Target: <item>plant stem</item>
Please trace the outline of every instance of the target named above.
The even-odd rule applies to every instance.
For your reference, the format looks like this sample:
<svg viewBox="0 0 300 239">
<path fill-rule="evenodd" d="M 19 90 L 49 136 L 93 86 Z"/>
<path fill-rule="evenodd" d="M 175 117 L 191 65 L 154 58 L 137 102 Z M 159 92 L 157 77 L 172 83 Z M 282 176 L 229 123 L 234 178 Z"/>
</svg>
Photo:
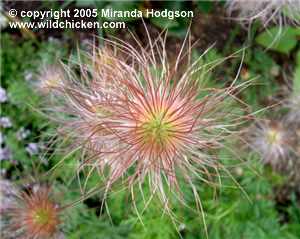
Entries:
<svg viewBox="0 0 300 239">
<path fill-rule="evenodd" d="M 103 45 L 103 39 L 102 39 L 104 36 L 103 30 L 100 26 L 100 28 L 98 28 L 98 34 L 100 38 L 99 40 L 99 44 L 100 46 Z M 99 4 L 102 4 L 97 1 L 94 1 L 97 8 L 98 13 L 101 9 L 101 5 Z M 101 26 L 102 24 L 102 19 L 101 14 L 97 14 L 97 21 L 98 21 Z"/>
<path fill-rule="evenodd" d="M 241 26 L 240 24 L 237 24 L 234 29 L 233 32 L 230 37 L 227 41 L 224 47 L 222 54 L 222 58 L 224 58 L 227 54 L 228 50 L 236 36 Z M 222 67 L 224 63 L 221 63 L 219 66 L 215 76 L 217 79 L 219 75 L 220 75 Z"/>
<path fill-rule="evenodd" d="M 30 28 L 29 30 L 28 28 L 29 32 L 26 31 L 22 28 L 20 28 L 18 27 L 19 30 L 29 38 L 39 47 L 41 46 L 40 42 L 32 36 L 35 36 L 30 34 L 31 33 Z M 2 14 L 11 22 L 15 22 L 10 16 L 5 13 L 5 11 L 1 11 Z"/>
<path fill-rule="evenodd" d="M 259 25 L 259 22 L 255 22 L 251 28 L 249 39 L 248 37 L 245 43 L 245 45 L 249 45 L 252 41 L 255 34 L 258 29 Z M 240 57 L 236 57 L 238 58 L 235 58 L 231 66 L 227 72 L 224 78 L 225 80 L 226 82 L 228 78 L 233 72 L 236 68 L 240 60 Z"/>
<path fill-rule="evenodd" d="M 67 28 L 64 28 L 66 32 L 69 36 L 70 37 L 74 44 L 75 46 L 77 42 L 77 40 L 74 36 L 71 30 Z M 50 4 L 46 1 L 42 1 L 42 2 L 45 6 L 47 8 L 50 10 L 51 10 L 51 8 Z M 58 21 L 61 22 L 62 22 L 61 18 L 59 18 Z M 65 4 L 64 4 L 64 5 L 68 6 Z M 71 1 L 70 2 L 71 4 Z"/>
</svg>

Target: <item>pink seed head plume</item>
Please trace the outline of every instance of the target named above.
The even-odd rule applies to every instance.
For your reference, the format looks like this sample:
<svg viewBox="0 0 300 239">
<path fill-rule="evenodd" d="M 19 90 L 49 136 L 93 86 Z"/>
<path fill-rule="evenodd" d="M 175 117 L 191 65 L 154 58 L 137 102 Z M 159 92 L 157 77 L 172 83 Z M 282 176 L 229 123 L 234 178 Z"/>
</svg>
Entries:
<svg viewBox="0 0 300 239">
<path fill-rule="evenodd" d="M 73 140 L 74 146 L 70 153 L 80 151 L 79 167 L 89 167 L 89 175 L 94 172 L 99 172 L 103 179 L 104 199 L 112 188 L 125 185 L 134 200 L 138 193 L 142 194 L 141 185 L 148 184 L 152 195 L 151 199 L 162 202 L 163 211 L 172 217 L 172 212 L 169 206 L 169 197 L 172 192 L 182 204 L 186 203 L 179 184 L 180 179 L 185 181 L 192 189 L 197 202 L 199 212 L 203 212 L 196 186 L 200 182 L 216 187 L 224 173 L 233 178 L 226 165 L 234 159 L 243 160 L 240 152 L 234 150 L 234 145 L 238 144 L 241 126 L 252 118 L 245 104 L 237 98 L 237 94 L 253 81 L 249 81 L 238 85 L 235 79 L 224 87 L 208 86 L 213 68 L 226 59 L 219 59 L 205 64 L 202 56 L 198 59 L 192 60 L 192 51 L 195 45 L 188 44 L 188 34 L 175 60 L 170 64 L 166 51 L 166 38 L 158 37 L 154 42 L 149 38 L 149 47 L 143 48 L 137 39 L 137 48 L 119 39 L 105 40 L 106 47 L 99 49 L 95 48 L 92 55 L 85 53 L 85 63 L 81 62 L 75 67 L 80 76 L 76 75 L 70 65 L 65 67 L 64 86 L 58 89 L 62 92 L 57 95 L 59 104 L 51 110 L 59 114 L 50 118 L 62 125 L 57 131 L 66 140 Z M 222 157 L 217 152 L 221 149 L 226 150 L 232 156 Z M 66 119 L 61 113 L 71 116 Z"/>
<path fill-rule="evenodd" d="M 60 205 L 60 198 L 54 194 L 54 186 L 47 183 L 35 183 L 26 189 L 14 186 L 13 189 L 9 188 L 5 190 L 5 197 L 10 198 L 10 202 L 4 212 L 4 218 L 8 220 L 3 224 L 3 238 L 22 238 L 27 239 L 35 238 L 40 239 L 57 238 L 61 238 L 62 234 L 59 228 L 62 221 L 61 217 L 65 209 L 64 207 Z"/>
</svg>

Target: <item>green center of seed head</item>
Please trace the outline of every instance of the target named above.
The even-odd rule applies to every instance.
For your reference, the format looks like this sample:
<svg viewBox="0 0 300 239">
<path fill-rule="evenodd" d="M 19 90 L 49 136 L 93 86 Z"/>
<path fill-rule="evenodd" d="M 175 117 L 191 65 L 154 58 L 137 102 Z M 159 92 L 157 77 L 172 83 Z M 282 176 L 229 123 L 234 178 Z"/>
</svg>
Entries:
<svg viewBox="0 0 300 239">
<path fill-rule="evenodd" d="M 155 143 L 155 145 L 160 145 L 168 143 L 168 142 L 174 138 L 174 132 L 176 129 L 176 127 L 172 121 L 171 123 L 170 117 L 163 112 L 159 112 L 161 113 L 154 114 L 142 122 L 143 123 L 141 132 L 144 139 L 145 140 Z"/>
<path fill-rule="evenodd" d="M 281 136 L 280 132 L 279 132 L 275 130 L 271 130 L 266 134 L 265 138 L 269 144 L 276 144 L 281 140 Z"/>
<path fill-rule="evenodd" d="M 36 224 L 40 226 L 47 225 L 52 223 L 56 216 L 55 212 L 54 212 L 48 207 L 44 207 L 46 208 L 40 208 L 35 211 L 34 216 L 34 220 Z"/>
<path fill-rule="evenodd" d="M 47 85 L 50 87 L 54 87 L 60 85 L 61 80 L 60 80 L 59 76 L 55 73 L 51 73 L 51 74 L 48 79 L 47 81 Z"/>
</svg>

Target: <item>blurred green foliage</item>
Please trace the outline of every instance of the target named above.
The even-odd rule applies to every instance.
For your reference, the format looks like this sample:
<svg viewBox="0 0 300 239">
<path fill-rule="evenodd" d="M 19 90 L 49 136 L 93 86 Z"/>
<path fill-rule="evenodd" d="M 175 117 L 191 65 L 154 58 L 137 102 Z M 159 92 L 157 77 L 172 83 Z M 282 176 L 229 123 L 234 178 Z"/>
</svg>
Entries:
<svg viewBox="0 0 300 239">
<path fill-rule="evenodd" d="M 272 174 L 268 168 L 263 169 L 256 164 L 251 165 L 265 180 L 260 179 L 253 171 L 246 167 L 241 168 L 242 172 L 238 174 L 232 172 L 253 202 L 252 204 L 244 194 L 231 179 L 224 179 L 223 184 L 228 186 L 222 188 L 217 200 L 213 200 L 214 190 L 210 186 L 198 184 L 197 189 L 200 195 L 205 215 L 209 238 L 245 238 L 249 239 L 266 238 L 299 238 L 300 227 L 299 208 L 295 200 L 291 206 L 285 210 L 289 217 L 289 222 L 283 222 L 273 199 L 273 186 L 282 182 L 280 175 Z M 159 206 L 152 202 L 141 216 L 141 221 L 137 220 L 137 214 L 133 206 L 128 213 L 127 193 L 125 189 L 107 200 L 109 212 L 105 209 L 102 213 L 102 221 L 99 220 L 99 208 L 101 204 L 101 193 L 91 198 L 99 206 L 90 208 L 89 203 L 81 203 L 73 209 L 73 213 L 67 217 L 67 238 L 130 238 L 134 239 L 141 238 L 157 239 L 178 238 L 179 236 L 175 226 L 180 228 L 180 234 L 187 239 L 206 238 L 202 218 L 194 211 L 185 207 L 181 208 L 175 197 L 171 197 L 173 211 L 180 218 L 183 209 L 183 222 L 173 224 L 167 215 L 163 215 Z M 43 42 L 47 48 L 37 51 L 30 41 L 20 45 L 16 44 L 9 35 L 5 34 L 2 40 L 2 44 L 10 47 L 3 47 L 1 60 L 3 68 L 2 74 L 3 84 L 11 95 L 12 102 L 3 104 L 3 115 L 10 114 L 13 126 L 11 129 L 5 129 L 3 133 L 7 136 L 5 143 L 13 152 L 13 157 L 23 164 L 30 165 L 30 157 L 23 147 L 29 139 L 18 141 L 13 133 L 21 126 L 30 128 L 33 135 L 29 137 L 38 137 L 39 128 L 44 126 L 43 117 L 31 110 L 27 103 L 33 102 L 37 103 L 42 99 L 34 90 L 29 82 L 24 80 L 24 72 L 29 70 L 36 71 L 36 62 L 43 60 L 46 55 L 51 58 L 51 48 L 55 52 L 56 47 L 54 43 L 48 42 Z M 253 52 L 246 52 L 245 63 L 254 74 L 266 72 L 270 75 L 269 71 L 276 65 L 268 54 L 263 54 L 261 48 Z M 76 179 L 68 189 L 63 197 L 70 202 L 80 198 L 80 192 L 77 188 Z M 183 186 L 186 202 L 193 208 L 197 208 L 191 189 Z M 63 178 L 61 187 L 64 187 L 63 183 L 74 176 L 75 170 L 67 175 L 62 167 L 57 178 Z M 95 172 L 89 179 L 89 188 L 97 185 L 101 180 Z M 144 202 L 140 196 L 136 200 L 136 205 L 139 212 L 143 210 L 145 206 Z M 209 61 L 213 56 L 219 54 L 213 49 L 201 62 Z M 145 198 L 150 198 L 148 187 L 144 184 L 143 189 Z M 61 54 L 66 57 L 66 52 Z M 86 181 L 82 178 L 82 184 Z M 113 220 L 111 224 L 109 217 Z"/>
<path fill-rule="evenodd" d="M 255 79 L 251 86 L 250 86 L 242 92 L 245 102 L 249 104 L 254 106 L 254 110 L 258 110 L 264 108 L 264 101 L 268 101 L 272 100 L 272 97 L 275 96 L 278 91 L 279 87 L 275 79 L 280 73 L 281 67 L 279 66 L 268 52 L 264 52 L 262 48 L 257 48 L 251 49 L 247 48 L 245 54 L 244 63 L 244 67 L 239 77 L 241 81 L 245 81 Z"/>
<path fill-rule="evenodd" d="M 224 178 L 222 184 L 227 185 L 217 189 L 218 195 L 217 200 L 213 200 L 214 189 L 206 185 L 197 184 L 197 189 L 199 193 L 204 212 L 209 238 L 281 239 L 283 238 L 296 239 L 300 238 L 300 209 L 294 192 L 292 202 L 279 210 L 274 199 L 274 187 L 283 184 L 285 179 L 278 175 L 272 173 L 270 168 L 263 168 L 257 163 L 248 163 L 264 179 L 260 179 L 249 167 L 239 167 L 239 171 L 231 172 L 237 181 L 246 192 L 252 203 L 233 180 L 229 178 Z M 66 42 L 44 41 L 37 47 L 32 41 L 20 42 L 15 42 L 9 34 L 1 34 L 1 72 L 2 86 L 9 95 L 9 101 L 3 103 L 1 109 L 2 116 L 8 116 L 13 126 L 6 128 L 0 128 L 4 138 L 3 145 L 7 146 L 12 153 L 12 158 L 20 164 L 30 166 L 32 158 L 37 164 L 41 159 L 36 155 L 31 155 L 26 151 L 26 147 L 31 141 L 42 145 L 49 140 L 49 136 L 40 133 L 51 131 L 42 115 L 32 109 L 36 107 L 45 99 L 35 91 L 34 84 L 35 76 L 40 75 L 41 65 L 56 62 L 57 57 L 68 58 L 69 51 Z M 168 239 L 179 238 L 176 226 L 184 239 L 195 239 L 206 238 L 203 219 L 193 210 L 180 205 L 174 196 L 170 198 L 173 211 L 182 222 L 172 222 L 167 215 L 163 215 L 160 206 L 151 202 L 142 214 L 139 219 L 134 207 L 128 208 L 131 202 L 127 195 L 128 191 L 124 190 L 109 198 L 106 207 L 100 212 L 103 194 L 97 193 L 85 202 L 78 203 L 73 209 L 73 214 L 66 216 L 65 231 L 67 238 L 116 239 L 123 238 L 140 239 Z M 278 87 L 273 78 L 277 76 L 281 70 L 271 53 L 266 53 L 262 47 L 269 48 L 280 53 L 288 53 L 296 48 L 300 31 L 291 28 L 282 30 L 286 33 L 277 43 L 273 44 L 274 39 L 264 32 L 257 36 L 256 41 L 260 46 L 246 49 L 244 63 L 245 71 L 238 80 L 245 81 L 260 75 L 258 79 L 242 93 L 245 101 L 251 105 L 257 104 L 257 109 L 263 108 L 262 100 L 269 99 L 278 91 Z M 81 172 L 75 181 L 76 171 L 77 155 L 71 155 L 57 173 L 58 189 L 66 191 L 62 204 L 73 202 L 81 197 L 81 193 L 78 189 L 78 182 L 82 187 L 86 182 L 86 178 Z M 130 2 L 77 1 L 76 6 L 85 8 L 89 6 L 111 8 L 117 10 L 128 10 L 141 7 L 142 1 Z M 185 35 L 188 27 L 188 19 L 177 19 L 171 22 L 158 18 L 154 18 L 149 21 L 163 30 L 169 23 L 169 33 L 178 36 Z M 188 9 L 192 6 L 186 1 L 163 2 L 161 7 L 171 9 Z M 197 208 L 192 190 L 188 187 L 182 187 L 186 203 L 193 208 Z M 88 189 L 95 187 L 102 181 L 96 171 L 90 175 L 87 184 Z M 198 64 L 204 64 L 222 56 L 213 48 Z M 13 167 L 14 162 L 7 158 L 2 160 L 1 165 L 13 176 L 17 174 Z M 210 1 L 197 1 L 198 6 L 206 15 L 211 11 L 212 5 Z M 300 81 L 300 50 L 297 52 L 297 66 L 295 72 L 296 86 Z M 144 199 L 139 195 L 135 201 L 138 212 L 142 212 L 145 207 Z M 212 87 L 221 85 L 225 82 L 211 81 L 213 75 L 207 75 L 208 85 Z M 59 162 L 63 156 L 59 154 L 50 160 L 49 168 Z M 151 198 L 148 186 L 144 184 L 143 190 L 145 199 Z M 101 19 L 111 21 L 124 21 L 131 23 L 138 19 Z M 25 137 L 19 137 L 20 128 L 31 131 Z M 201 55 L 196 51 L 192 57 L 197 58 Z M 276 34 L 279 30 L 274 28 L 269 31 Z M 69 186 L 64 185 L 69 180 L 74 180 Z M 285 212 L 286 221 L 281 214 Z M 225 156 L 227 152 L 219 152 Z M 100 213 L 102 220 L 99 219 Z"/>
<path fill-rule="evenodd" d="M 285 27 L 273 27 L 260 33 L 255 39 L 257 43 L 269 49 L 280 52 L 281 53 L 287 53 L 294 49 L 297 46 L 298 40 L 300 33 L 299 29 L 294 28 L 294 27 L 287 26 Z"/>
</svg>

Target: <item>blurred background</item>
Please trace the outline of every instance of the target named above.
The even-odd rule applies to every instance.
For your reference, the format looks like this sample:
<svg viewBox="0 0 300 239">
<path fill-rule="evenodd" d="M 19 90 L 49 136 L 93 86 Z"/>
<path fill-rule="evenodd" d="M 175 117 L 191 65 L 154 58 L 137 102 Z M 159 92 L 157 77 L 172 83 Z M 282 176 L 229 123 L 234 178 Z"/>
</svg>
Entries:
<svg viewBox="0 0 300 239">
<path fill-rule="evenodd" d="M 247 162 L 262 178 L 258 177 L 250 168 L 242 165 L 234 168 L 231 172 L 240 185 L 244 188 L 252 203 L 247 198 L 231 179 L 224 178 L 222 192 L 215 201 L 213 188 L 203 184 L 197 187 L 203 205 L 209 238 L 279 238 L 300 238 L 300 148 L 299 144 L 300 130 L 300 59 L 299 28 L 289 24 L 281 26 L 281 33 L 278 25 L 271 21 L 266 29 L 258 21 L 247 25 L 233 18 L 239 15 L 238 8 L 228 14 L 228 3 L 224 1 L 76 1 L 1 1 L 1 86 L 0 90 L 1 112 L 0 158 L 1 162 L 1 185 L 20 183 L 20 174 L 33 173 L 33 164 L 41 164 L 45 173 L 61 161 L 62 155 L 58 154 L 51 156 L 51 152 L 47 151 L 53 129 L 42 114 L 34 110 L 49 100 L 49 92 L 45 91 L 43 83 L 48 79 L 54 80 L 59 58 L 64 62 L 77 56 L 79 50 L 91 52 L 93 43 L 101 47 L 101 37 L 114 36 L 137 46 L 137 44 L 128 30 L 135 34 L 143 46 L 147 46 L 149 42 L 145 26 L 154 40 L 168 24 L 167 51 L 170 60 L 174 59 L 181 47 L 191 20 L 190 35 L 193 43 L 199 41 L 192 56 L 197 58 L 210 47 L 214 46 L 204 57 L 204 61 L 208 62 L 230 55 L 246 46 L 241 72 L 238 77 L 238 81 L 243 82 L 258 76 L 256 82 L 239 94 L 240 98 L 253 107 L 253 112 L 264 108 L 263 114 L 254 126 L 253 134 L 244 136 L 261 152 L 243 146 L 244 153 Z M 137 216 L 134 210 L 127 211 L 126 201 L 127 191 L 122 191 L 108 199 L 108 208 L 100 208 L 102 200 L 101 193 L 96 194 L 77 206 L 68 217 L 68 222 L 64 227 L 65 238 L 113 238 L 142 238 L 157 239 L 180 238 L 179 234 L 169 218 L 161 213 L 158 206 L 152 203 L 142 216 L 143 225 L 136 220 Z M 125 22 L 126 29 L 56 29 L 52 28 L 18 29 L 11 29 L 8 22 L 35 22 L 43 20 L 28 18 L 8 18 L 8 10 L 13 9 L 19 11 L 32 11 L 88 9 L 106 9 L 124 11 L 154 9 L 161 11 L 165 9 L 194 11 L 194 18 L 176 18 L 171 21 L 163 17 L 144 18 L 145 25 L 141 19 L 132 17 L 124 18 L 98 16 L 94 18 L 82 17 L 71 19 L 75 21 Z M 79 179 L 73 179 L 76 168 L 76 157 L 68 157 L 64 162 L 64 167 L 56 172 L 57 187 L 65 191 L 62 203 L 67 203 L 80 198 Z M 183 222 L 177 225 L 182 237 L 186 239 L 206 238 L 204 227 L 196 212 L 188 208 L 181 209 L 175 199 L 172 205 L 175 213 L 183 215 Z M 213 72 L 211 85 L 220 86 L 236 77 L 243 54 L 239 53 L 216 68 Z M 187 188 L 184 194 L 192 208 L 196 208 L 192 191 Z M 92 175 L 88 183 L 95 186 L 98 182 L 100 177 Z M 137 206 L 143 208 L 143 199 L 137 199 Z M 4 196 L 1 203 L 1 209 L 5 210 Z M 269 135 L 270 131 L 274 134 L 270 143 Z"/>
</svg>

